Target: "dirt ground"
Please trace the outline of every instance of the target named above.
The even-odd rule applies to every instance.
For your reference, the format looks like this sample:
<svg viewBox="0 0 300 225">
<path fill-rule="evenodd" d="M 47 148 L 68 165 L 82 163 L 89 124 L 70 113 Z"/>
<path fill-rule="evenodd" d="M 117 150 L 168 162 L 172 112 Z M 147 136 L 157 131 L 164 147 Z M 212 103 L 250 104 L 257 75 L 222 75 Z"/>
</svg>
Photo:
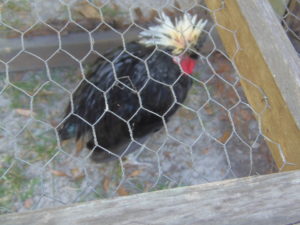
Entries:
<svg viewBox="0 0 300 225">
<path fill-rule="evenodd" d="M 247 102 L 239 82 L 240 76 L 222 51 L 222 46 L 213 47 L 211 41 L 207 41 L 204 47 L 207 51 L 199 60 L 196 71 L 194 75 L 195 81 L 186 101 L 169 122 L 167 126 L 167 131 L 161 130 L 150 137 L 141 149 L 129 155 L 118 160 L 99 164 L 92 162 L 89 157 L 90 152 L 85 149 L 77 156 L 75 150 L 76 143 L 72 141 L 60 144 L 53 128 L 62 120 L 63 111 L 69 100 L 68 91 L 73 91 L 81 78 L 76 68 L 49 68 L 49 71 L 35 71 L 9 72 L 10 83 L 7 82 L 5 73 L 0 74 L 0 213 L 31 210 L 102 198 L 106 198 L 189 185 L 198 184 L 251 175 L 272 173 L 277 170 L 254 115 L 255 114 Z M 53 3 L 53 13 L 46 9 L 49 1 L 40 1 L 40 10 L 44 11 L 45 20 L 53 18 L 55 12 L 59 13 L 61 9 Z M 48 78 L 48 72 L 55 82 L 50 82 Z"/>
<path fill-rule="evenodd" d="M 5 176 L 14 176 L 20 172 L 19 176 L 23 177 L 20 182 L 17 194 L 28 191 L 27 197 L 12 196 L 18 200 L 2 211 L 21 211 L 101 198 L 125 195 L 174 187 L 197 184 L 250 175 L 271 173 L 276 170 L 269 151 L 258 128 L 256 120 L 241 91 L 237 76 L 223 55 L 217 52 L 213 56 L 212 63 L 220 75 L 214 75 L 209 67 L 203 63 L 199 62 L 199 80 L 207 84 L 195 82 L 185 103 L 167 125 L 168 136 L 163 129 L 150 137 L 143 148 L 119 160 L 106 163 L 96 164 L 89 159 L 90 152 L 86 150 L 82 151 L 79 156 L 75 155 L 75 142 L 65 143 L 61 149 L 57 148 L 58 144 L 51 124 L 56 124 L 60 120 L 68 100 L 63 90 L 53 85 L 45 85 L 33 99 L 33 104 L 34 120 L 29 117 L 30 99 L 17 92 L 10 87 L 5 90 L 0 97 L 1 111 L 1 127 L 10 132 L 5 132 L 0 136 L 1 168 L 10 168 Z M 53 69 L 53 75 L 60 77 L 69 72 L 69 79 L 64 79 L 60 85 L 72 89 L 72 80 L 74 72 L 70 69 Z M 235 84 L 234 88 L 240 93 L 242 101 L 230 110 L 227 110 L 239 100 L 232 87 L 224 82 L 225 78 Z M 19 75 L 16 79 L 25 79 L 27 73 Z M 232 117 L 234 122 L 229 121 L 229 113 Z M 15 184 L 6 184 L 10 188 Z"/>
</svg>

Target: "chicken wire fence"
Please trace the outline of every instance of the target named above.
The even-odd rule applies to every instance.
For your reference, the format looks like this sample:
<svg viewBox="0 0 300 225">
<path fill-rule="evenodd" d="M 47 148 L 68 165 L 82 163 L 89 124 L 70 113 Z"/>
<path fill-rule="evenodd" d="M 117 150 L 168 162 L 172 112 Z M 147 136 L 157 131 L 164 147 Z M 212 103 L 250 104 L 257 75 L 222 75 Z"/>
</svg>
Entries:
<svg viewBox="0 0 300 225">
<path fill-rule="evenodd" d="M 2 0 L 0 4 L 1 13 L 0 22 L 2 49 L 0 60 L 0 111 L 0 209 L 2 213 L 21 211 L 56 206 L 95 199 L 126 195 L 187 185 L 197 184 L 250 175 L 271 173 L 277 170 L 266 142 L 273 143 L 281 154 L 281 146 L 262 132 L 259 120 L 268 106 L 268 98 L 258 86 L 246 79 L 238 71 L 233 61 L 229 59 L 219 40 L 216 30 L 219 25 L 213 23 L 210 10 L 206 7 L 203 1 L 180 1 L 180 4 L 172 1 L 92 1 L 61 0 L 54 1 Z M 136 57 L 126 51 L 125 47 L 131 31 L 143 31 L 150 25 L 155 24 L 154 18 L 161 16 L 163 11 L 172 18 L 189 13 L 208 20 L 203 32 L 204 39 L 202 47 L 197 53 L 199 57 L 194 74 L 188 76 L 193 84 L 184 103 L 172 102 L 180 105 L 177 111 L 160 130 L 149 135 L 145 141 L 140 143 L 141 147 L 130 154 L 114 154 L 115 160 L 102 163 L 93 162 L 90 157 L 93 152 L 86 149 L 83 143 L 74 140 L 60 141 L 58 127 L 65 122 L 64 112 L 73 94 L 85 82 L 92 84 L 86 75 L 91 68 L 90 58 L 104 57 L 107 46 L 94 47 L 95 34 L 109 32 L 109 40 L 113 36 L 118 38 L 128 58 Z M 242 79 L 260 91 L 265 107 L 261 112 L 255 112 L 244 96 L 240 83 Z M 54 49 L 48 49 L 46 56 L 28 46 L 29 41 L 43 35 L 55 37 L 56 45 Z M 68 42 L 72 42 L 68 35 L 80 32 L 88 47 L 79 53 L 76 48 L 69 48 Z M 107 108 L 106 111 L 128 124 L 130 120 L 121 117 Z M 19 67 L 29 68 L 33 65 L 39 65 L 39 69 L 20 70 Z M 124 73 L 114 85 L 122 84 L 122 78 L 129 78 Z M 6 45 L 8 41 L 13 42 L 14 52 Z M 65 67 L 55 67 L 57 61 L 64 63 Z M 165 83 L 164 86 L 172 90 L 174 84 Z M 283 166 L 288 163 L 282 153 Z M 115 59 L 109 61 L 114 68 Z M 157 46 L 156 51 L 166 51 Z M 228 30 L 235 36 L 237 31 Z M 141 95 L 141 91 L 136 91 L 136 95 Z M 140 109 L 149 110 L 141 105 Z M 157 116 L 164 118 L 165 114 Z M 72 62 L 70 67 L 67 62 Z M 106 91 L 101 92 L 106 95 Z"/>
<path fill-rule="evenodd" d="M 284 6 L 280 5 L 274 7 L 283 26 L 283 27 L 288 35 L 288 36 L 299 55 L 300 57 L 300 1 L 298 0 L 294 0 L 292 1 L 286 1 L 282 3 L 283 5 Z"/>
</svg>

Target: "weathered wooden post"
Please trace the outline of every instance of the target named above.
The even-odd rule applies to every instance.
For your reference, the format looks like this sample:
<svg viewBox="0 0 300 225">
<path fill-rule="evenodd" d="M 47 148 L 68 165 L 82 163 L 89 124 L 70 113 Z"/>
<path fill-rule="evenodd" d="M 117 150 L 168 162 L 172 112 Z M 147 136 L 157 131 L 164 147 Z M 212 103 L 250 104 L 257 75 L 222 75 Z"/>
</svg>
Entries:
<svg viewBox="0 0 300 225">
<path fill-rule="evenodd" d="M 254 0 L 250 1 L 240 0 L 206 0 L 206 4 L 211 11 L 211 14 L 216 23 L 222 41 L 229 56 L 236 66 L 241 76 L 241 83 L 249 103 L 258 114 L 258 119 L 261 124 L 262 131 L 279 169 L 284 170 L 300 169 L 300 163 L 300 67 L 300 60 L 276 16 L 268 0 Z M 265 107 L 264 95 L 263 92 L 267 98 L 268 108 Z"/>
</svg>

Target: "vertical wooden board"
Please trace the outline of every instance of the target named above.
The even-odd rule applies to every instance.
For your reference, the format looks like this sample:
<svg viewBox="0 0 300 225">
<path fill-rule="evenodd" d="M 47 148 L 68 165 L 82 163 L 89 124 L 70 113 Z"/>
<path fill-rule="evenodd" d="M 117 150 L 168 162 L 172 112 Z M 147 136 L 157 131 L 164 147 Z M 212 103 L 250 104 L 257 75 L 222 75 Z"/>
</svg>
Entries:
<svg viewBox="0 0 300 225">
<path fill-rule="evenodd" d="M 293 112 L 292 114 L 286 102 L 289 99 L 284 99 L 282 95 L 283 91 L 289 92 L 288 89 L 283 90 L 278 87 L 277 77 L 270 66 L 275 63 L 279 68 L 284 67 L 287 71 L 278 71 L 284 76 L 286 75 L 287 80 L 293 89 L 293 85 L 298 88 L 297 74 L 292 74 L 295 81 L 289 79 L 288 73 L 295 73 L 295 67 L 289 69 L 286 64 L 289 63 L 297 63 L 298 58 L 287 62 L 280 51 L 286 49 L 291 49 L 290 44 L 287 37 L 280 37 L 281 48 L 277 50 L 278 55 L 273 55 L 263 51 L 257 40 L 257 36 L 265 37 L 262 33 L 254 35 L 249 25 L 250 21 L 246 19 L 240 7 L 242 3 L 248 6 L 243 9 L 253 11 L 257 18 L 264 16 L 257 12 L 257 4 L 267 1 L 263 0 L 244 1 L 234 0 L 225 1 L 219 0 L 206 0 L 206 4 L 210 9 L 217 26 L 221 39 L 228 54 L 236 66 L 241 76 L 241 84 L 249 102 L 258 115 L 257 119 L 261 121 L 262 131 L 267 140 L 268 145 L 270 149 L 278 167 L 283 170 L 300 169 L 300 131 L 295 118 L 297 115 L 298 100 L 297 96 L 290 94 L 291 99 L 295 98 Z M 268 21 L 269 24 L 254 24 L 257 26 L 268 26 L 274 22 L 275 25 L 269 29 L 282 29 L 279 23 L 274 15 L 276 21 Z M 277 40 L 271 38 L 264 40 L 266 45 L 276 46 Z M 268 107 L 265 106 L 264 93 L 267 97 Z M 274 57 L 268 61 L 265 57 Z M 294 102 L 289 102 L 292 108 Z M 284 93 L 287 98 L 289 93 Z M 296 54 L 291 51 L 291 55 Z M 275 61 L 270 64 L 270 60 Z M 279 144 L 283 152 L 280 151 Z"/>
</svg>

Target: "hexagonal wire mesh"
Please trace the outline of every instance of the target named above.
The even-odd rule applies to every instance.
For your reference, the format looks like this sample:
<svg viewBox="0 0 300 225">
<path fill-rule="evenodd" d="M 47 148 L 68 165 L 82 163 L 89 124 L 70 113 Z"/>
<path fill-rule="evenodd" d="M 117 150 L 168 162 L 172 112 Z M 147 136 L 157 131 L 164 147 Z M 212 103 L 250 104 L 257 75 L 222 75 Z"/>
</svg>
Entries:
<svg viewBox="0 0 300 225">
<path fill-rule="evenodd" d="M 292 0 L 290 1 L 286 1 L 282 3 L 283 5 L 284 6 L 280 5 L 274 7 L 283 26 L 298 54 L 300 57 L 300 1 L 298 0 Z"/>
<path fill-rule="evenodd" d="M 2 213 L 42 208 L 101 198 L 124 195 L 208 182 L 237 177 L 270 173 L 277 170 L 267 146 L 266 141 L 275 144 L 281 153 L 281 146 L 262 133 L 259 121 L 264 110 L 257 112 L 248 104 L 241 87 L 240 80 L 243 79 L 261 92 L 261 97 L 268 108 L 268 99 L 257 85 L 245 79 L 242 74 L 238 73 L 234 64 L 227 56 L 219 40 L 216 30 L 219 25 L 213 23 L 209 10 L 202 1 L 184 0 L 179 3 L 172 1 L 98 1 L 58 0 L 54 1 L 2 0 L 0 25 L 2 42 L 9 40 L 13 43 L 13 50 L 6 47 L 2 48 L 0 63 L 0 94 L 1 116 L 0 129 L 0 209 Z M 205 38 L 203 45 L 197 53 L 199 57 L 194 74 L 187 77 L 193 84 L 189 91 L 187 99 L 182 103 L 173 98 L 171 105 L 178 104 L 180 107 L 167 123 L 166 113 L 158 114 L 145 107 L 145 102 L 138 107 L 163 119 L 163 127 L 147 136 L 146 140 L 136 139 L 131 135 L 131 142 L 140 144 L 139 148 L 126 156 L 129 146 L 125 146 L 125 152 L 113 155 L 114 161 L 95 163 L 90 158 L 92 151 L 86 149 L 83 142 L 73 140 L 61 141 L 57 130 L 68 118 L 64 117 L 64 111 L 70 101 L 74 108 L 73 96 L 78 88 L 85 84 L 89 84 L 99 92 L 100 98 L 107 98 L 112 87 L 118 87 L 121 93 L 123 89 L 130 90 L 137 96 L 141 96 L 143 90 L 129 89 L 131 79 L 127 74 L 116 75 L 117 58 L 125 54 L 128 59 L 138 58 L 126 50 L 130 31 L 143 31 L 154 22 L 154 18 L 161 16 L 162 10 L 172 18 L 189 13 L 209 21 L 203 31 Z M 94 57 L 110 63 L 117 81 L 105 90 L 94 84 L 88 75 L 92 69 L 88 59 Z M 115 58 L 108 58 L 103 49 L 108 46 L 94 47 L 94 35 L 108 33 L 110 38 L 118 39 L 123 51 Z M 129 132 L 133 128 L 130 122 L 135 113 L 125 119 L 112 110 L 109 103 L 105 108 L 105 113 L 99 115 L 95 123 L 77 115 L 93 128 L 108 112 L 127 125 Z M 33 38 L 49 34 L 55 43 L 44 55 L 38 50 L 44 46 L 30 47 Z M 73 40 L 67 35 L 80 32 L 80 39 L 89 44 L 81 51 L 67 44 Z M 172 92 L 176 84 L 160 82 L 162 86 Z M 39 69 L 24 71 L 32 65 L 38 65 Z M 63 61 L 64 67 L 55 67 L 57 61 Z M 155 51 L 166 52 L 163 48 L 156 46 Z M 139 60 L 146 65 L 149 61 L 144 58 Z M 23 71 L 14 69 L 20 65 L 24 67 Z M 112 124 L 109 128 L 114 132 L 116 128 Z M 86 99 L 87 93 L 81 93 Z M 235 31 L 228 31 L 235 35 Z M 159 82 L 152 78 L 152 82 Z M 151 75 L 147 70 L 149 79 Z M 287 163 L 282 155 L 283 161 Z"/>
</svg>

